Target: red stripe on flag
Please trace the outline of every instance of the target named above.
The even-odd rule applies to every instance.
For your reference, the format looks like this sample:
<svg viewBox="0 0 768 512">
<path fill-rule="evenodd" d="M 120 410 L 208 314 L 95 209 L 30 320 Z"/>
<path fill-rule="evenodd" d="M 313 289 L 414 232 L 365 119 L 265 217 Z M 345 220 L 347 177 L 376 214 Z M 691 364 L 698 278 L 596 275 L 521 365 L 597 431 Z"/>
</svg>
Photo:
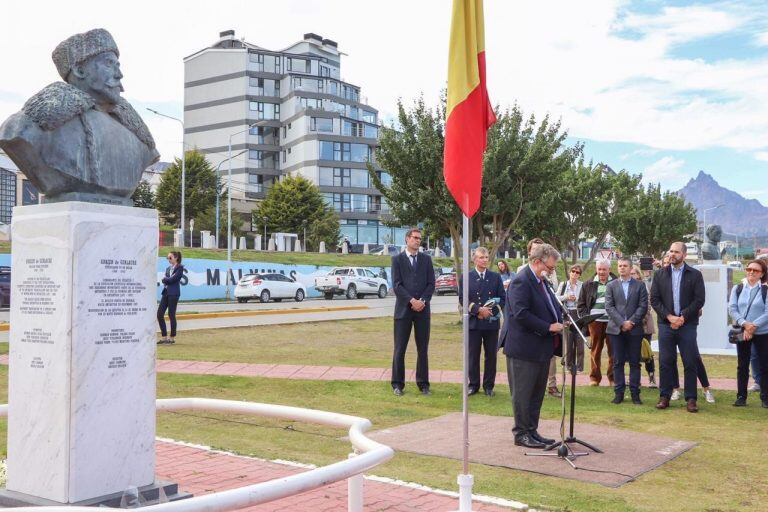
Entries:
<svg viewBox="0 0 768 512">
<path fill-rule="evenodd" d="M 444 152 L 444 177 L 448 188 L 463 213 L 470 218 L 479 210 L 482 179 L 483 154 L 486 147 L 486 133 L 488 128 L 497 121 L 488 97 L 485 79 L 485 55 L 482 51 L 478 56 L 480 83 L 470 94 L 449 113 L 446 123 L 446 134 Z"/>
</svg>

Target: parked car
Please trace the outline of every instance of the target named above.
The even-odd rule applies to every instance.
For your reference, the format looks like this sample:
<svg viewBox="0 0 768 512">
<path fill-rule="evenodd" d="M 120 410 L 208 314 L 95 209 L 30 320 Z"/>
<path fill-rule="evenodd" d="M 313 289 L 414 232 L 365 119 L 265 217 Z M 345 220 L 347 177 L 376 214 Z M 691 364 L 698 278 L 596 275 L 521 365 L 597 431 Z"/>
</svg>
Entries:
<svg viewBox="0 0 768 512">
<path fill-rule="evenodd" d="M 11 283 L 11 267 L 7 266 L 0 266 L 0 307 L 10 307 Z"/>
<path fill-rule="evenodd" d="M 306 290 L 305 286 L 282 274 L 276 273 L 266 273 L 262 274 L 249 274 L 242 277 L 235 288 L 234 295 L 238 302 L 245 303 L 252 299 L 257 299 L 264 303 L 273 300 L 278 303 L 284 299 L 293 299 L 298 302 L 303 301 L 306 296 Z"/>
<path fill-rule="evenodd" d="M 325 276 L 315 278 L 315 289 L 322 293 L 326 300 L 331 300 L 336 295 L 344 295 L 349 299 L 361 298 L 367 295 L 376 295 L 380 298 L 385 298 L 388 293 L 388 285 L 386 280 L 377 276 L 370 270 L 365 268 L 351 267 L 342 267 L 333 269 Z"/>
<path fill-rule="evenodd" d="M 451 293 L 458 295 L 458 286 L 457 275 L 454 271 L 449 273 L 445 273 L 438 276 L 435 281 L 435 294 L 440 295 Z"/>
</svg>

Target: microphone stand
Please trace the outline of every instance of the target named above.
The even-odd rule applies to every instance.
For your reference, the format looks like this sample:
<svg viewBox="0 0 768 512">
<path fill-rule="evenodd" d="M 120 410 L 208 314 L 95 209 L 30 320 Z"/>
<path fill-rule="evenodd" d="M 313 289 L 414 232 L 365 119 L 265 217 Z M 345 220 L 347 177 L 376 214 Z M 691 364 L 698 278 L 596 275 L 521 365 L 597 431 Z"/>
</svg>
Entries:
<svg viewBox="0 0 768 512">
<path fill-rule="evenodd" d="M 557 453 L 544 453 L 540 452 L 530 453 L 525 453 L 526 456 L 556 456 L 566 461 L 576 470 L 577 466 L 571 461 L 577 457 L 589 455 L 589 452 L 575 452 L 569 443 L 579 444 L 597 453 L 603 453 L 603 451 L 591 444 L 574 436 L 576 381 L 576 336 L 570 335 L 568 350 L 563 356 L 568 358 L 568 354 L 573 354 L 573 364 L 570 365 L 571 383 L 569 422 L 569 435 L 565 437 L 565 431 L 563 427 L 565 415 L 565 362 L 563 369 L 563 382 L 561 426 L 560 430 L 561 440 L 544 448 L 543 452 L 549 452 L 557 447 Z M 549 279 L 544 279 L 563 312 L 587 348 L 592 348 L 590 344 L 579 327 L 578 322 L 574 319 L 569 310 L 558 297 Z"/>
</svg>

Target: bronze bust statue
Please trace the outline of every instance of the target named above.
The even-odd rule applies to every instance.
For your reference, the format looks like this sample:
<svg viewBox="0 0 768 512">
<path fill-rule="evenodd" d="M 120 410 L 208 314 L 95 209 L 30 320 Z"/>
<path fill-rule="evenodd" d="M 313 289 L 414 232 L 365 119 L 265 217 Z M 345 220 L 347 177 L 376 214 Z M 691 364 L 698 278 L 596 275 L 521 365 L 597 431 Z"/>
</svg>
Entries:
<svg viewBox="0 0 768 512">
<path fill-rule="evenodd" d="M 160 159 L 153 138 L 137 112 L 121 96 L 122 88 L 118 48 L 111 35 L 105 29 L 95 29 L 84 33 L 74 35 L 59 44 L 53 52 L 52 59 L 64 82 L 54 82 L 30 98 L 20 111 L 8 118 L 0 127 L 0 146 L 45 197 L 45 202 L 78 201 L 132 205 L 130 197 L 139 183 L 143 170 Z"/>
<path fill-rule="evenodd" d="M 721 260 L 722 256 L 720 251 L 718 245 L 722 237 L 722 229 L 720 225 L 709 225 L 706 230 L 706 241 L 701 246 L 702 257 L 704 261 Z"/>
</svg>

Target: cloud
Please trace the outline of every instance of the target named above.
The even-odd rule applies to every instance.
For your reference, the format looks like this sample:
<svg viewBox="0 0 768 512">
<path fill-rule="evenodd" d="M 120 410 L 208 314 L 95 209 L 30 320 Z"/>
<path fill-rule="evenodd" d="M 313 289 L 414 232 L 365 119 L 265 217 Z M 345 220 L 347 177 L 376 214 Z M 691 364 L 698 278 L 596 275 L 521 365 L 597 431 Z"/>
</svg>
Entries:
<svg viewBox="0 0 768 512">
<path fill-rule="evenodd" d="M 768 161 L 768 151 L 759 151 L 754 153 L 754 158 L 761 161 Z"/>
<path fill-rule="evenodd" d="M 685 164 L 684 160 L 670 156 L 665 156 L 646 167 L 642 172 L 644 183 L 660 183 L 662 187 L 667 190 L 678 190 L 684 186 L 691 177 L 683 170 Z"/>
</svg>

